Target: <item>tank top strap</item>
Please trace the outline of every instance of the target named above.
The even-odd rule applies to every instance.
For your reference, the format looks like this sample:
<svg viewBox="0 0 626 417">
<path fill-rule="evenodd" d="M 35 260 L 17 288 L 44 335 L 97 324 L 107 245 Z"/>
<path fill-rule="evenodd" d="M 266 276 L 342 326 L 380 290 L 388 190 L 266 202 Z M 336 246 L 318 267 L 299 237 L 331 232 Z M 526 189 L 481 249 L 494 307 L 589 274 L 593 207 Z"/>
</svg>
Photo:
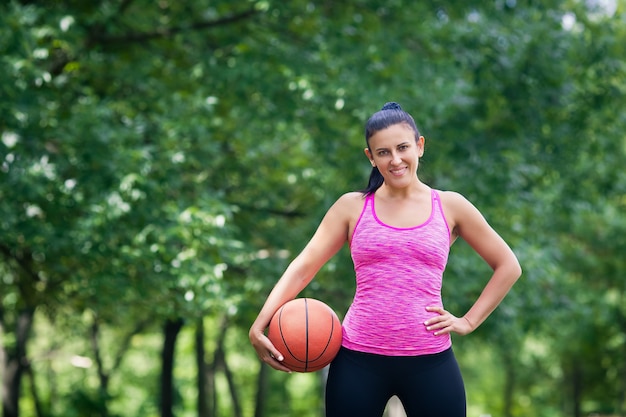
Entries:
<svg viewBox="0 0 626 417">
<path fill-rule="evenodd" d="M 366 196 L 365 204 L 365 207 L 371 207 L 373 204 L 375 196 L 375 193 L 372 193 Z"/>
<path fill-rule="evenodd" d="M 350 237 L 349 244 L 351 247 L 353 238 L 358 229 L 360 224 L 365 220 L 366 223 L 368 218 L 374 218 L 373 207 L 374 198 L 374 194 L 370 194 L 365 197 L 365 201 L 363 207 L 352 232 L 352 236 Z"/>
<path fill-rule="evenodd" d="M 444 224 L 448 232 L 448 236 L 451 236 L 451 232 L 443 209 L 443 205 L 438 191 L 434 189 L 432 189 L 431 194 L 432 194 L 433 206 L 433 211 L 435 211 L 436 210 Z"/>
</svg>

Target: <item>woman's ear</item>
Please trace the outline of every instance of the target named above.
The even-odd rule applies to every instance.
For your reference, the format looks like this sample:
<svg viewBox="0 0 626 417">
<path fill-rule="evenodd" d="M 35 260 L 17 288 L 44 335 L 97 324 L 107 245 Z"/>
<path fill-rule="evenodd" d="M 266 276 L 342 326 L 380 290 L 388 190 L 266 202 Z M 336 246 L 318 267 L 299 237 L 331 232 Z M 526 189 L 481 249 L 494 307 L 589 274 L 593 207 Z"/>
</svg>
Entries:
<svg viewBox="0 0 626 417">
<path fill-rule="evenodd" d="M 364 152 L 368 159 L 369 159 L 372 166 L 375 167 L 375 163 L 373 157 L 373 156 L 369 148 L 366 147 L 364 150 Z"/>
<path fill-rule="evenodd" d="M 418 157 L 422 157 L 424 153 L 425 147 L 425 138 L 422 136 L 420 136 L 417 141 L 418 151 Z"/>
</svg>

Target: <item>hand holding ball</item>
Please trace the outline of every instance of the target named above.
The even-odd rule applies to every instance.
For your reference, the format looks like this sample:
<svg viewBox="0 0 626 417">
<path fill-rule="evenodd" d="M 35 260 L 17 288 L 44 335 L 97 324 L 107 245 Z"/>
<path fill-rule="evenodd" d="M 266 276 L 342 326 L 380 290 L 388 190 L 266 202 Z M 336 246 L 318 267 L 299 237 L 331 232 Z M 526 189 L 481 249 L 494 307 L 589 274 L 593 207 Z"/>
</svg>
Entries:
<svg viewBox="0 0 626 417">
<path fill-rule="evenodd" d="M 330 363 L 339 351 L 342 341 L 342 330 L 341 323 L 333 310 L 323 302 L 312 298 L 299 298 L 290 301 L 283 305 L 274 315 L 270 322 L 268 334 L 269 339 L 284 357 L 283 364 L 294 372 L 313 372 L 321 369 Z"/>
</svg>

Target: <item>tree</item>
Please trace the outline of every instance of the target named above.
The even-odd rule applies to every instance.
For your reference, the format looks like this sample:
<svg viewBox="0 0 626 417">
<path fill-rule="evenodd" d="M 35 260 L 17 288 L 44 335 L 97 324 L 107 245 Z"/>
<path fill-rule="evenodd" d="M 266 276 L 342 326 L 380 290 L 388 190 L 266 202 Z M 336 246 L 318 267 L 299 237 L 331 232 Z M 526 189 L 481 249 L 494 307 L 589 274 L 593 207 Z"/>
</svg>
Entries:
<svg viewBox="0 0 626 417">
<path fill-rule="evenodd" d="M 6 416 L 18 414 L 20 397 L 64 416 L 72 411 L 31 389 L 31 396 L 19 391 L 22 374 L 45 386 L 41 365 L 28 352 L 44 340 L 31 330 L 47 320 L 71 339 L 84 338 L 84 354 L 93 357 L 96 385 L 82 384 L 79 401 L 110 416 L 125 402 L 114 393 L 132 368 L 123 360 L 139 348 L 164 355 L 151 377 L 172 375 L 162 393 L 178 392 L 187 381 L 174 371 L 189 353 L 180 349 L 191 327 L 198 329 L 198 365 L 207 360 L 208 390 L 234 399 L 210 405 L 219 413 L 237 404 L 243 415 L 292 414 L 289 400 L 319 409 L 319 397 L 307 403 L 289 390 L 290 380 L 260 367 L 244 336 L 266 293 L 315 228 L 327 208 L 341 193 L 363 187 L 368 174 L 361 129 L 366 118 L 386 101 L 396 100 L 415 115 L 428 147 L 419 174 L 433 187 L 458 190 L 470 198 L 514 247 L 526 273 L 499 310 L 470 338 L 456 340 L 460 362 L 481 350 L 496 355 L 504 366 L 475 366 L 467 359 L 472 393 L 491 414 L 524 415 L 535 406 L 552 416 L 624 410 L 624 341 L 623 235 L 624 149 L 622 109 L 624 84 L 622 4 L 615 11 L 595 9 L 593 2 L 419 2 L 356 0 L 342 2 L 194 1 L 180 3 L 133 0 L 90 2 L 57 1 L 47 5 L 13 0 L 0 6 L 0 206 L 0 317 Z M 487 272 L 467 247 L 457 243 L 446 275 L 446 306 L 462 314 L 481 287 Z M 348 250 L 341 251 L 304 292 L 326 300 L 342 315 L 351 299 L 354 284 Z M 502 383 L 502 396 L 480 396 L 489 374 Z M 173 397 L 163 414 L 187 407 L 184 397 Z M 195 326 L 171 327 L 166 347 L 165 324 L 185 322 Z M 590 335 L 607 339 L 606 345 L 586 343 Z M 257 387 L 265 403 L 252 403 Z M 228 332 L 218 332 L 221 319 L 229 323 Z M 160 343 L 148 344 L 144 338 L 157 334 Z M 156 388 L 142 387 L 146 395 L 158 395 Z M 114 350 L 116 338 L 127 341 Z M 224 377 L 227 392 L 217 386 Z"/>
</svg>

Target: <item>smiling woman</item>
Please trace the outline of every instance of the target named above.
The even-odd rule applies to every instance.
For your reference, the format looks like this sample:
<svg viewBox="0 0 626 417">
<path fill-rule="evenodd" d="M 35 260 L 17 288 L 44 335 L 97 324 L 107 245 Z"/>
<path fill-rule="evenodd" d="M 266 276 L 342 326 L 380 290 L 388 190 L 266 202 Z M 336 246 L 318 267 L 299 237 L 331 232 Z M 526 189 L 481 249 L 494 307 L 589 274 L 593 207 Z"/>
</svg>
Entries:
<svg viewBox="0 0 626 417">
<path fill-rule="evenodd" d="M 373 167 L 365 194 L 370 194 L 380 187 L 384 183 L 384 178 L 376 165 L 370 145 L 371 138 L 376 134 L 386 136 L 403 136 L 404 141 L 398 144 L 403 147 L 402 151 L 409 147 L 414 143 L 420 148 L 418 157 L 422 157 L 424 150 L 424 139 L 420 134 L 413 118 L 408 113 L 401 111 L 401 107 L 396 103 L 391 102 L 384 105 L 380 112 L 375 113 L 369 120 L 365 129 L 365 134 L 367 146 L 365 152 Z M 382 157 L 391 150 L 384 148 L 380 149 L 374 149 L 378 156 Z M 397 132 L 398 128 L 406 130 L 405 132 Z M 386 132 L 390 127 L 394 132 Z M 413 173 L 417 172 L 417 168 Z"/>
<path fill-rule="evenodd" d="M 423 155 L 424 147 L 424 138 L 421 136 L 415 140 L 413 131 L 410 126 L 403 124 L 397 124 L 374 134 L 376 147 L 371 150 L 369 146 L 364 150 L 374 169 L 373 173 L 378 172 L 382 177 L 384 182 L 388 182 L 394 180 L 394 178 L 401 178 L 408 182 L 416 175 L 419 162 L 419 158 Z M 374 141 L 373 137 L 370 141 Z"/>
<path fill-rule="evenodd" d="M 316 232 L 302 252 L 292 261 L 270 294 L 250 330 L 250 340 L 262 360 L 278 370 L 289 371 L 281 361 L 283 355 L 264 334 L 272 315 L 304 289 L 323 265 L 345 244 L 349 244 L 356 274 L 356 294 L 342 324 L 343 334 L 342 347 L 330 367 L 326 391 L 326 412 L 328 417 L 355 415 L 367 417 L 381 416 L 389 399 L 395 395 L 400 399 L 408 416 L 433 415 L 452 417 L 465 417 L 466 411 L 464 383 L 452 349 L 451 333 L 465 335 L 476 329 L 498 305 L 521 274 L 520 266 L 513 252 L 473 205 L 458 193 L 433 189 L 421 181 L 417 175 L 420 159 L 424 153 L 425 139 L 419 132 L 412 117 L 396 103 L 388 103 L 368 120 L 365 130 L 365 154 L 372 166 L 368 187 L 360 192 L 346 193 L 328 210 Z M 444 309 L 441 290 L 450 247 L 457 237 L 463 237 L 492 269 L 493 273 L 486 287 L 474 304 L 461 318 Z"/>
</svg>

